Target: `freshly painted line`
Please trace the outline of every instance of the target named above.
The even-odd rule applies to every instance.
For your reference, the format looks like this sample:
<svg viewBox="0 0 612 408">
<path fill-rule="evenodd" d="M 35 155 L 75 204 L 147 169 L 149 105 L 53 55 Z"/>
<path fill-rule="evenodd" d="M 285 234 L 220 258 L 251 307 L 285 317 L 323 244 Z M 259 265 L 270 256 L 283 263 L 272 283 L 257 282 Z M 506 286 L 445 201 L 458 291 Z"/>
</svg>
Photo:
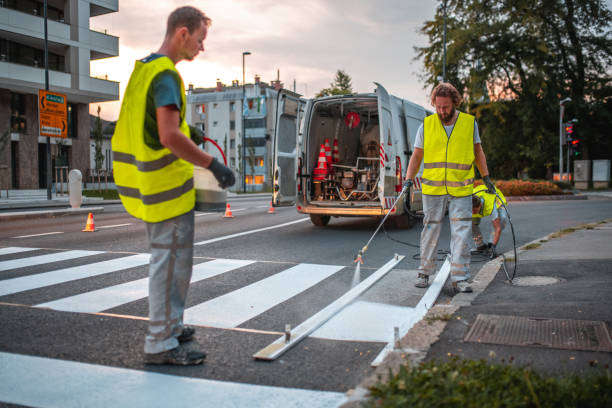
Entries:
<svg viewBox="0 0 612 408">
<path fill-rule="evenodd" d="M 11 238 L 16 239 L 34 237 L 52 235 L 61 234 L 64 232 L 47 232 L 49 233 L 44 233 L 27 235 L 11 237 Z"/>
<path fill-rule="evenodd" d="M 347 401 L 344 393 L 267 386 L 194 378 L 62 360 L 0 352 L 0 400 L 5 403 L 44 408 L 58 407 L 67 408 L 87 407 L 92 408 L 125 407 L 140 408 L 185 406 L 190 407 L 313 407 L 336 407 Z"/>
<path fill-rule="evenodd" d="M 356 301 L 345 308 L 312 333 L 310 337 L 314 337 L 326 339 L 348 341 L 360 341 L 383 342 L 388 343 L 394 341 L 394 327 L 399 327 L 409 313 L 415 308 L 380 303 L 361 301 Z"/>
<path fill-rule="evenodd" d="M 274 360 L 298 343 L 348 305 L 391 270 L 396 265 L 405 257 L 396 254 L 392 259 L 357 285 L 323 309 L 302 323 L 290 332 L 290 340 L 287 342 L 284 335 L 266 347 L 256 353 L 253 357 L 257 359 Z"/>
<path fill-rule="evenodd" d="M 37 250 L 40 248 L 36 248 L 16 247 L 6 247 L 4 248 L 0 248 L 0 255 L 6 255 L 25 252 Z"/>
<path fill-rule="evenodd" d="M 448 257 L 437 274 L 435 278 L 415 308 L 405 318 L 403 322 L 399 325 L 399 337 L 403 338 L 412 327 L 424 317 L 427 312 L 434 304 L 450 274 L 450 260 Z M 388 353 L 392 351 L 394 347 L 394 342 L 391 340 L 372 362 L 372 366 L 376 366 L 380 365 Z"/>
<path fill-rule="evenodd" d="M 119 227 L 128 226 L 133 224 L 131 223 L 126 223 L 124 224 L 111 225 L 105 226 L 99 226 L 95 228 L 97 229 L 105 229 Z"/>
<path fill-rule="evenodd" d="M 134 301 L 148 297 L 148 278 L 144 278 L 137 280 L 93 291 L 37 305 L 35 307 L 48 308 L 64 311 L 93 313 L 100 312 Z M 214 259 L 216 260 L 199 264 L 194 266 L 192 275 L 191 282 L 195 282 L 215 276 L 256 262 L 248 260 Z"/>
<path fill-rule="evenodd" d="M 204 245 L 225 240 L 234 238 L 259 232 L 274 229 L 280 228 L 309 220 L 307 218 L 297 220 L 293 221 L 268 227 L 261 228 L 242 232 L 212 239 L 198 242 L 193 245 Z"/>
<path fill-rule="evenodd" d="M 0 262 L 0 271 L 4 271 L 10 269 L 21 268 L 39 265 L 47 263 L 67 260 L 94 255 L 101 254 L 105 252 L 97 251 L 71 250 L 72 251 L 67 251 L 50 254 L 31 257 L 12 260 Z"/>
<path fill-rule="evenodd" d="M 6 295 L 39 288 L 71 281 L 100 275 L 136 267 L 148 264 L 150 256 L 149 254 L 140 254 L 89 264 L 42 273 L 4 280 L 0 281 L 0 296 Z"/>
<path fill-rule="evenodd" d="M 343 266 L 306 264 L 300 264 L 247 286 L 185 310 L 184 320 L 186 323 L 221 328 L 227 328 L 236 327 L 243 323 L 311 287 L 345 267 Z"/>
<path fill-rule="evenodd" d="M 195 214 L 195 217 L 198 217 L 207 215 L 216 214 L 212 212 L 205 212 L 203 213 L 199 213 Z"/>
</svg>

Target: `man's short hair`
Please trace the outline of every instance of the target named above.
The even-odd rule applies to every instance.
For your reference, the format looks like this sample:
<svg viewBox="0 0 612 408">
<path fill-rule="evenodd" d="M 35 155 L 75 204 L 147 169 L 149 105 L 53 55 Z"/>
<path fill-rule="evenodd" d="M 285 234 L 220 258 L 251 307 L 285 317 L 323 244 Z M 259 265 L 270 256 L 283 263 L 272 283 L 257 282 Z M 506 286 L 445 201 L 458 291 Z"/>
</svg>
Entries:
<svg viewBox="0 0 612 408">
<path fill-rule="evenodd" d="M 477 208 L 482 204 L 481 200 L 478 196 L 474 195 L 472 195 L 472 206 L 473 208 Z"/>
<path fill-rule="evenodd" d="M 435 99 L 437 96 L 444 97 L 450 97 L 455 107 L 458 107 L 462 100 L 461 96 L 455 87 L 451 83 L 442 82 L 437 85 L 433 90 L 431 96 L 431 102 L 432 106 L 435 106 Z"/>
<path fill-rule="evenodd" d="M 191 35 L 204 21 L 205 27 L 210 27 L 212 20 L 208 17 L 200 10 L 194 7 L 188 6 L 176 8 L 170 15 L 167 20 L 167 26 L 166 35 L 169 36 L 173 34 L 179 27 L 186 27 Z"/>
</svg>

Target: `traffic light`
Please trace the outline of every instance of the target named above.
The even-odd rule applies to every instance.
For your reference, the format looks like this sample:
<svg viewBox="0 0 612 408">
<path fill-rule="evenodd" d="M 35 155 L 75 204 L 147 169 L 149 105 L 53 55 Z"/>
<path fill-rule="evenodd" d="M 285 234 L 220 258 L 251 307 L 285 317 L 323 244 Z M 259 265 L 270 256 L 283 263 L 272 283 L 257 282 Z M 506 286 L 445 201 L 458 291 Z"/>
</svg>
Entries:
<svg viewBox="0 0 612 408">
<path fill-rule="evenodd" d="M 579 139 L 573 139 L 570 143 L 570 148 L 572 149 L 574 157 L 579 157 L 581 153 L 580 150 L 581 140 Z"/>
<path fill-rule="evenodd" d="M 565 134 L 568 142 L 570 142 L 574 139 L 572 138 L 574 131 L 574 125 L 572 122 L 569 122 L 565 123 Z"/>
</svg>

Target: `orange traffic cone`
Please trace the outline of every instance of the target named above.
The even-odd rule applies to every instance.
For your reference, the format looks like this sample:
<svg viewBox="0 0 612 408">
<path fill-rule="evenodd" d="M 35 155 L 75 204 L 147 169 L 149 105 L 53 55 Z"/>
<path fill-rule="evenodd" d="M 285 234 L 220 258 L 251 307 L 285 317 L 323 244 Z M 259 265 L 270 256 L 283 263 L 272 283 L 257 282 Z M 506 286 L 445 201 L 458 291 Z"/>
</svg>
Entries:
<svg viewBox="0 0 612 408">
<path fill-rule="evenodd" d="M 339 161 L 339 151 L 338 144 L 338 140 L 337 136 L 334 140 L 333 144 L 332 159 L 332 163 L 338 163 Z"/>
<path fill-rule="evenodd" d="M 269 214 L 273 214 L 275 213 L 275 209 L 274 209 L 272 201 L 270 203 L 270 207 L 268 211 Z"/>
<path fill-rule="evenodd" d="M 230 205 L 231 204 L 227 203 L 224 218 L 233 218 L 233 215 L 231 211 Z"/>
<path fill-rule="evenodd" d="M 331 148 L 330 144 L 329 139 L 325 139 L 325 156 L 327 161 L 328 169 L 328 170 L 331 169 L 332 159 L 332 155 Z"/>
<path fill-rule="evenodd" d="M 87 219 L 86 225 L 84 230 L 81 231 L 85 232 L 95 232 L 95 226 L 93 216 L 94 215 L 90 212 Z"/>
<path fill-rule="evenodd" d="M 320 153 L 318 159 L 318 166 L 314 170 L 313 175 L 313 179 L 317 181 L 322 181 L 326 178 L 328 173 L 328 169 L 327 162 L 325 154 L 325 148 L 323 143 L 320 148 Z"/>
</svg>

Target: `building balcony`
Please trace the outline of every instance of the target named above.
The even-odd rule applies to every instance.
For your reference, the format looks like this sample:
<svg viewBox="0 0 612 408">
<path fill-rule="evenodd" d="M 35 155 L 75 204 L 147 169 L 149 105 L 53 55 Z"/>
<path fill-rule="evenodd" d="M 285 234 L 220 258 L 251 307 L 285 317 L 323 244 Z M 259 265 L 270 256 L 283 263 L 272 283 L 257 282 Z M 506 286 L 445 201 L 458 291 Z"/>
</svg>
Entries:
<svg viewBox="0 0 612 408">
<path fill-rule="evenodd" d="M 28 14 L 6 8 L 0 8 L 0 30 L 23 36 L 44 39 L 44 21 L 43 17 Z M 70 25 L 52 20 L 48 20 L 47 26 L 48 32 L 48 37 L 49 41 L 67 45 L 72 45 L 70 38 Z"/>
<path fill-rule="evenodd" d="M 84 45 L 91 50 L 90 60 L 93 60 L 118 56 L 119 44 L 119 38 L 106 33 L 98 29 L 91 30 L 85 29 L 80 29 L 79 33 L 80 43 Z"/>
<path fill-rule="evenodd" d="M 95 17 L 101 15 L 108 14 L 113 12 L 117 12 L 119 8 L 118 5 L 118 0 L 89 0 L 90 6 L 90 16 Z"/>
</svg>

